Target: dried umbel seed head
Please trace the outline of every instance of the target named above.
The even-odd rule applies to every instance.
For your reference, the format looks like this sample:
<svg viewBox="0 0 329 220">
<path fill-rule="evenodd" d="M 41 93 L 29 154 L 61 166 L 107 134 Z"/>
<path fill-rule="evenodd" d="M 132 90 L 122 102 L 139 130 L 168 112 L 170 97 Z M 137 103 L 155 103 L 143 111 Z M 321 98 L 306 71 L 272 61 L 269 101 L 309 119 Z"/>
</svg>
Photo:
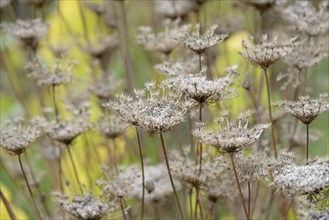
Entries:
<svg viewBox="0 0 329 220">
<path fill-rule="evenodd" d="M 181 180 L 183 184 L 189 188 L 198 187 L 206 187 L 208 183 L 216 178 L 223 170 L 224 166 L 222 166 L 221 158 L 212 158 L 208 152 L 205 152 L 202 165 L 200 174 L 200 167 L 195 164 L 195 161 L 193 161 L 187 157 L 176 152 L 172 152 L 171 157 L 172 159 L 170 163 L 170 168 L 174 176 Z"/>
<path fill-rule="evenodd" d="M 144 128 L 147 132 L 152 133 L 156 131 L 167 131 L 173 126 L 183 121 L 185 116 L 187 109 L 192 106 L 191 102 L 182 100 L 181 97 L 176 94 L 170 93 L 166 95 L 160 95 L 160 91 L 155 89 L 155 82 L 145 83 L 145 88 L 141 90 L 135 90 L 135 97 L 124 95 L 119 96 L 117 102 L 111 102 L 106 105 L 107 106 L 118 113 L 122 118 L 125 121 L 130 124 Z"/>
<path fill-rule="evenodd" d="M 151 165 L 145 166 L 145 185 L 146 189 L 145 194 L 145 202 L 157 202 L 161 200 L 172 193 L 173 191 L 168 175 L 166 167 L 164 164 L 158 164 L 156 165 Z M 141 178 L 137 178 L 135 182 L 133 189 L 130 195 L 140 200 L 142 199 L 142 182 Z M 174 183 L 177 190 L 181 188 L 181 184 L 174 178 Z M 138 171 L 139 175 L 142 175 L 141 171 Z"/>
<path fill-rule="evenodd" d="M 24 45 L 25 46 L 32 49 L 32 50 L 36 50 L 39 43 L 42 38 L 47 34 L 48 30 L 48 25 L 42 22 L 41 19 L 23 20 L 19 20 L 19 19 L 14 23 L 3 23 L 1 24 L 1 28 L 6 32 L 12 35 L 21 41 Z"/>
<path fill-rule="evenodd" d="M 284 111 L 286 113 L 296 118 L 305 124 L 309 124 L 310 123 L 319 115 L 324 112 L 329 110 L 329 94 L 325 93 L 321 94 L 320 94 L 319 98 L 312 98 L 309 96 L 303 96 L 299 97 L 297 101 L 289 101 L 285 100 L 271 103 L 273 106 L 278 107 Z"/>
<path fill-rule="evenodd" d="M 323 38 L 322 40 L 321 38 L 316 41 L 305 42 L 304 44 L 301 44 L 297 47 L 287 56 L 282 60 L 289 65 L 299 69 L 299 70 L 303 70 L 306 68 L 312 67 L 328 56 L 328 54 L 329 50 L 327 46 L 328 42 L 327 39 Z"/>
<path fill-rule="evenodd" d="M 194 32 L 187 32 L 183 35 L 175 38 L 185 47 L 189 49 L 198 54 L 201 54 L 211 47 L 221 42 L 229 36 L 226 34 L 218 34 L 214 31 L 217 29 L 217 25 L 213 25 L 203 34 L 200 33 L 200 24 L 197 24 Z"/>
<path fill-rule="evenodd" d="M 190 29 L 190 25 L 179 25 L 179 20 L 172 21 L 174 22 L 166 21 L 164 24 L 164 30 L 163 32 L 155 33 L 152 29 L 151 27 L 140 27 L 139 30 L 139 35 L 137 35 L 137 40 L 139 44 L 140 44 L 147 50 L 155 51 L 160 52 L 166 55 L 169 55 L 176 47 L 178 43 L 174 38 L 178 36 L 183 35 Z"/>
<path fill-rule="evenodd" d="M 97 96 L 100 100 L 102 102 L 109 100 L 111 97 L 112 99 L 113 94 L 117 88 L 118 89 L 122 84 L 122 80 L 117 79 L 111 74 L 106 74 L 104 73 L 99 76 L 99 77 L 89 88 L 91 92 Z"/>
<path fill-rule="evenodd" d="M 76 121 L 69 120 L 69 119 L 65 122 L 58 122 L 56 121 L 46 122 L 42 125 L 45 132 L 50 138 L 54 140 L 62 143 L 66 145 L 70 145 L 77 136 L 78 136 L 89 128 L 89 124 L 87 119 L 86 118 L 77 116 Z"/>
<path fill-rule="evenodd" d="M 166 0 L 162 0 L 160 1 L 156 1 L 154 2 L 155 10 L 158 13 L 163 16 L 174 20 L 178 18 L 183 18 L 187 16 L 188 14 L 194 10 L 196 6 L 195 2 L 191 1 L 178 1 Z"/>
<path fill-rule="evenodd" d="M 165 81 L 164 80 L 164 85 L 177 92 L 199 103 L 205 103 L 216 102 L 232 95 L 232 91 L 228 87 L 234 82 L 234 78 L 237 71 L 237 66 L 227 69 L 227 75 L 223 77 L 217 79 L 211 80 L 206 79 L 206 76 L 204 76 L 204 71 L 201 71 L 200 74 L 194 75 L 191 74 L 187 75 L 181 75 L 176 77 L 172 77 Z"/>
<path fill-rule="evenodd" d="M 237 172 L 240 179 L 240 181 L 249 182 L 249 183 L 265 179 L 269 176 L 270 169 L 273 164 L 270 159 L 266 154 L 262 153 L 255 153 L 257 154 L 253 154 L 246 156 L 241 155 L 243 154 L 239 154 L 235 155 L 235 161 L 237 169 Z"/>
<path fill-rule="evenodd" d="M 120 43 L 120 39 L 118 33 L 114 33 L 109 36 L 99 36 L 93 43 L 88 45 L 89 46 L 82 47 L 82 50 L 87 52 L 88 53 L 93 57 L 102 61 L 107 58 L 108 55 L 116 48 L 117 48 Z"/>
<path fill-rule="evenodd" d="M 239 52 L 243 57 L 249 61 L 254 65 L 258 66 L 264 69 L 266 69 L 281 58 L 292 52 L 292 51 L 298 44 L 295 42 L 297 38 L 293 38 L 289 40 L 284 42 L 280 41 L 276 38 L 269 42 L 267 35 L 263 35 L 260 44 L 248 45 L 246 41 L 243 40 L 242 43 L 243 51 Z"/>
<path fill-rule="evenodd" d="M 207 194 L 207 198 L 212 202 L 217 202 L 219 198 L 220 199 L 226 199 L 224 200 L 234 201 L 234 200 L 238 194 L 238 192 L 234 186 L 235 186 L 236 182 L 233 175 L 227 170 L 222 170 L 218 176 L 213 180 L 208 182 L 207 185 L 201 187 Z"/>
<path fill-rule="evenodd" d="M 79 195 L 74 195 L 72 200 L 70 200 L 67 196 L 61 195 L 56 195 L 58 204 L 60 208 L 67 212 L 71 215 L 79 219 L 86 220 L 98 220 L 112 213 L 118 208 L 118 204 L 114 201 L 109 202 L 95 199 L 94 198 L 92 194 L 85 194 L 81 196 Z"/>
<path fill-rule="evenodd" d="M 219 131 L 217 134 L 212 130 L 208 130 L 205 128 L 205 124 L 198 124 L 192 133 L 197 139 L 199 141 L 205 144 L 208 144 L 213 146 L 219 151 L 230 153 L 232 153 L 240 151 L 260 138 L 260 136 L 264 130 L 270 126 L 270 124 L 257 124 L 252 127 L 248 127 L 248 119 L 253 112 L 252 111 L 248 111 L 240 113 L 237 120 L 229 121 L 229 114 L 227 111 L 222 113 L 222 117 L 217 120 L 218 122 Z M 225 125 L 225 127 L 221 126 Z"/>
<path fill-rule="evenodd" d="M 130 167 L 129 167 L 125 170 L 119 170 L 118 174 L 113 174 L 109 172 L 108 173 L 107 167 L 103 167 L 103 171 L 104 177 L 103 179 L 97 181 L 96 184 L 97 185 L 102 188 L 102 191 L 104 195 L 108 198 L 113 199 L 117 198 L 121 199 L 122 198 L 129 198 L 131 197 L 131 193 L 134 189 L 136 182 L 141 176 L 140 172 L 136 167 L 132 166 Z"/>
<path fill-rule="evenodd" d="M 282 191 L 285 195 L 290 196 L 296 196 L 311 193 L 315 191 L 325 189 L 323 188 L 329 187 L 329 168 L 327 164 L 325 165 L 315 164 L 303 166 L 298 166 L 293 164 L 289 164 L 273 172 L 273 185 L 278 189 Z"/>
<path fill-rule="evenodd" d="M 55 67 L 51 67 L 44 63 L 40 60 L 39 59 L 35 59 L 27 64 L 26 69 L 29 71 L 28 76 L 33 79 L 36 80 L 39 85 L 52 86 L 56 86 L 67 83 L 71 80 L 73 73 L 73 67 L 77 64 L 76 61 L 73 61 L 65 63 L 63 59 L 56 61 Z"/>
<path fill-rule="evenodd" d="M 121 116 L 116 115 L 112 114 L 114 115 L 101 115 L 98 122 L 97 126 L 98 128 L 105 137 L 110 139 L 114 139 L 122 135 L 125 130 L 129 125 L 129 124 L 123 121 L 120 117 Z"/>
<path fill-rule="evenodd" d="M 19 155 L 25 151 L 26 147 L 37 139 L 41 135 L 40 128 L 40 123 L 38 119 L 33 119 L 29 121 L 22 118 L 17 118 L 7 122 L 0 127 L 0 146 L 6 150 L 13 155 Z"/>
<path fill-rule="evenodd" d="M 328 5 L 328 1 L 323 0 L 316 8 L 313 1 L 295 1 L 287 7 L 283 8 L 280 12 L 283 18 L 290 23 L 292 27 L 303 33 L 305 33 L 310 36 L 315 36 L 320 34 L 324 34 L 328 33 L 329 27 L 328 21 L 329 19 Z"/>
<path fill-rule="evenodd" d="M 159 72 L 166 75 L 171 77 L 175 76 L 191 74 L 195 73 L 199 71 L 199 67 L 197 59 L 195 59 L 196 57 L 194 56 L 193 58 L 179 62 L 174 62 L 176 63 L 166 61 L 165 63 L 155 65 L 155 69 Z"/>
</svg>

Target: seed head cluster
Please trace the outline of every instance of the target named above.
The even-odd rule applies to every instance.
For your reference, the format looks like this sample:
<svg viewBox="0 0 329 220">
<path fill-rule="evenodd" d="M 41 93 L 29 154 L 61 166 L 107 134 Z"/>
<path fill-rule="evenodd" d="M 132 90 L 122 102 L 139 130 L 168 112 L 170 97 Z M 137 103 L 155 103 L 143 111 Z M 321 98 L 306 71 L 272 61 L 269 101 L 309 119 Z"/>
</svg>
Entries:
<svg viewBox="0 0 329 220">
<path fill-rule="evenodd" d="M 305 124 L 309 124 L 310 123 L 319 115 L 324 112 L 329 110 L 329 101 L 328 96 L 329 94 L 325 93 L 321 94 L 320 94 L 319 98 L 312 98 L 309 96 L 303 96 L 299 97 L 297 101 L 291 101 L 283 100 L 285 101 L 274 102 L 273 105 L 280 108 L 281 109 L 286 113 L 296 118 Z"/>
<path fill-rule="evenodd" d="M 248 125 L 249 124 L 248 119 L 253 112 L 250 110 L 240 113 L 237 120 L 229 121 L 229 113 L 226 111 L 222 112 L 222 116 L 217 121 L 219 130 L 217 134 L 212 130 L 208 130 L 205 128 L 205 124 L 198 124 L 192 133 L 196 137 L 199 142 L 213 146 L 219 151 L 228 153 L 232 153 L 240 151 L 249 145 L 253 143 L 259 139 L 264 130 L 270 126 L 270 124 L 257 124 L 249 128 Z"/>
<path fill-rule="evenodd" d="M 40 125 L 37 120 L 31 120 L 29 121 L 22 118 L 17 118 L 7 122 L 1 126 L 0 133 L 0 145 L 6 150 L 10 153 L 14 155 L 19 155 L 25 151 L 26 147 L 37 139 L 41 134 Z"/>
<path fill-rule="evenodd" d="M 242 56 L 253 64 L 262 68 L 266 69 L 281 58 L 291 53 L 293 49 L 297 46 L 296 39 L 297 38 L 293 38 L 287 41 L 280 41 L 276 38 L 271 41 L 270 42 L 267 35 L 263 35 L 260 44 L 248 45 L 246 41 L 242 41 L 243 51 L 239 52 Z"/>
<path fill-rule="evenodd" d="M 201 28 L 200 24 L 197 24 L 194 32 L 188 31 L 190 32 L 186 32 L 183 36 L 179 36 L 175 38 L 185 47 L 191 50 L 197 54 L 203 54 L 206 50 L 215 45 L 221 42 L 227 38 L 229 36 L 226 34 L 218 34 L 214 31 L 217 29 L 217 25 L 213 25 L 203 34 L 201 34 L 201 32 L 200 28 Z"/>
</svg>

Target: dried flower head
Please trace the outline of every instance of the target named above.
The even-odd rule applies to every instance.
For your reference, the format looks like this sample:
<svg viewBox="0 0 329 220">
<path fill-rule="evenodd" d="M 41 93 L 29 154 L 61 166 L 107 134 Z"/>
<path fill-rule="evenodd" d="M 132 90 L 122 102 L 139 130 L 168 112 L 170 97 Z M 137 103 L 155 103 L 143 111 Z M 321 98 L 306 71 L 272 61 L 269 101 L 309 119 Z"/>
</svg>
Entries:
<svg viewBox="0 0 329 220">
<path fill-rule="evenodd" d="M 119 88 L 118 87 L 122 85 L 122 80 L 119 80 L 115 78 L 112 74 L 108 74 L 102 73 L 98 78 L 89 88 L 91 92 L 97 96 L 100 100 L 102 102 L 107 101 L 112 97 L 115 90 Z"/>
<path fill-rule="evenodd" d="M 81 196 L 79 195 L 75 195 L 71 201 L 67 196 L 63 195 L 58 195 L 56 194 L 58 204 L 60 208 L 67 212 L 71 215 L 79 219 L 86 220 L 98 220 L 112 213 L 118 208 L 118 204 L 114 201 L 109 202 L 98 199 L 98 200 L 94 199 L 93 195 L 88 193 Z"/>
<path fill-rule="evenodd" d="M 27 70 L 29 71 L 28 76 L 35 80 L 36 80 L 39 85 L 52 86 L 58 86 L 58 85 L 67 83 L 71 80 L 72 76 L 73 75 L 72 70 L 76 63 L 75 61 L 67 62 L 69 63 L 65 63 L 62 59 L 56 62 L 55 66 L 53 68 L 49 66 L 42 62 L 38 59 L 35 59 L 35 60 L 28 63 L 26 67 Z"/>
<path fill-rule="evenodd" d="M 145 83 L 145 88 L 141 90 L 134 90 L 135 97 L 124 95 L 119 96 L 117 102 L 109 102 L 106 106 L 117 112 L 121 116 L 123 120 L 130 124 L 144 128 L 147 132 L 152 133 L 156 131 L 167 131 L 173 126 L 183 121 L 186 112 L 188 107 L 189 107 L 193 104 L 187 101 L 181 100 L 181 97 L 176 94 L 170 93 L 166 95 L 164 94 L 160 95 L 160 91 L 155 89 L 155 82 Z"/>
<path fill-rule="evenodd" d="M 224 166 L 222 166 L 221 158 L 217 157 L 218 158 L 212 158 L 208 152 L 203 153 L 203 159 L 202 168 L 200 174 L 200 167 L 195 164 L 195 161 L 193 161 L 185 155 L 182 155 L 177 152 L 172 152 L 171 159 L 170 168 L 174 176 L 175 176 L 183 182 L 183 184 L 189 188 L 195 187 L 197 188 L 202 187 L 206 187 L 208 183 L 216 178 L 223 170 Z"/>
<path fill-rule="evenodd" d="M 185 75 L 181 75 L 176 77 L 172 77 L 165 81 L 164 84 L 171 89 L 181 94 L 186 96 L 186 97 L 194 100 L 199 103 L 211 102 L 215 102 L 224 98 L 233 93 L 228 87 L 234 82 L 234 78 L 237 72 L 237 66 L 226 69 L 227 75 L 223 77 L 217 79 L 211 80 L 206 79 L 206 76 L 204 76 L 204 71 L 202 71 L 198 74 L 194 75 L 193 74 Z"/>
<path fill-rule="evenodd" d="M 93 57 L 101 61 L 105 60 L 108 61 L 106 59 L 120 43 L 120 39 L 118 33 L 114 33 L 109 36 L 98 36 L 93 43 L 88 45 L 89 46 L 82 47 L 82 50 L 87 52 L 88 53 Z"/>
<path fill-rule="evenodd" d="M 22 118 L 17 118 L 7 122 L 1 126 L 0 133 L 0 146 L 9 152 L 14 155 L 19 155 L 25 151 L 26 147 L 37 139 L 41 135 L 40 129 L 39 120 L 35 119 L 29 121 Z"/>
<path fill-rule="evenodd" d="M 44 23 L 38 18 L 39 19 L 23 20 L 19 20 L 21 19 L 16 20 L 16 23 L 5 23 L 5 22 L 1 24 L 1 28 L 6 32 L 12 35 L 16 38 L 20 40 L 23 44 L 25 46 L 32 49 L 32 50 L 36 50 L 39 43 L 42 38 L 47 34 L 48 30 L 48 25 Z"/>
<path fill-rule="evenodd" d="M 144 46 L 144 48 L 148 50 L 160 52 L 166 55 L 169 55 L 176 47 L 178 43 L 174 38 L 178 36 L 182 35 L 190 29 L 190 25 L 179 25 L 179 20 L 172 21 L 168 20 L 167 19 L 164 23 L 164 30 L 163 32 L 155 33 L 152 29 L 151 27 L 140 27 L 139 30 L 139 35 L 137 35 L 137 39 L 138 43 Z"/>
<path fill-rule="evenodd" d="M 145 190 L 146 188 L 145 195 L 145 201 L 148 202 L 157 202 L 164 198 L 165 197 L 171 194 L 173 191 L 171 184 L 169 180 L 167 170 L 165 165 L 163 164 L 160 164 L 156 165 L 151 165 L 145 166 Z M 136 179 L 135 184 L 131 193 L 132 196 L 140 200 L 142 199 L 142 182 L 141 178 L 137 178 L 139 179 Z M 176 180 L 174 178 L 174 184 L 176 188 L 176 190 L 180 189 L 181 187 L 180 183 Z M 142 176 L 141 171 L 139 171 L 139 175 Z"/>
<path fill-rule="evenodd" d="M 309 124 L 310 123 L 319 115 L 324 112 L 329 110 L 329 94 L 325 93 L 322 94 L 320 94 L 319 98 L 312 98 L 309 96 L 303 96 L 299 97 L 297 101 L 288 101 L 286 100 L 275 102 L 274 101 L 272 105 L 281 109 L 286 113 L 296 118 L 305 124 Z"/>
<path fill-rule="evenodd" d="M 315 164 L 303 166 L 299 166 L 292 164 L 287 164 L 287 165 L 273 172 L 273 183 L 276 188 L 282 191 L 285 195 L 290 196 L 296 196 L 310 193 L 315 191 L 320 190 L 326 187 L 329 187 L 329 169 L 328 165 Z"/>
<path fill-rule="evenodd" d="M 277 38 L 275 38 L 271 41 L 268 40 L 268 36 L 266 35 L 262 35 L 261 43 L 260 44 L 248 45 L 243 39 L 242 43 L 243 51 L 239 52 L 243 57 L 249 61 L 254 65 L 259 66 L 264 69 L 266 69 L 281 58 L 292 52 L 292 51 L 298 44 L 295 42 L 296 38 L 293 38 L 289 40 L 284 42 L 280 41 L 279 42 Z"/>
<path fill-rule="evenodd" d="M 163 0 L 159 1 L 154 1 L 155 11 L 163 16 L 171 19 L 184 18 L 189 13 L 194 10 L 196 6 L 195 2 L 191 1 L 178 1 L 166 0 Z"/>
<path fill-rule="evenodd" d="M 189 49 L 198 54 L 201 54 L 211 47 L 221 42 L 229 36 L 226 34 L 218 34 L 214 31 L 217 29 L 217 25 L 213 25 L 203 34 L 200 33 L 200 24 L 197 24 L 194 32 L 187 32 L 183 35 L 175 38 L 185 47 Z"/>
<path fill-rule="evenodd" d="M 122 135 L 125 130 L 129 125 L 116 115 L 112 114 L 113 115 L 101 115 L 98 122 L 98 127 L 102 134 L 107 138 L 113 139 L 118 137 L 121 135 Z"/>
<path fill-rule="evenodd" d="M 136 184 L 141 175 L 137 168 L 133 166 L 129 167 L 125 170 L 120 169 L 117 174 L 113 174 L 109 172 L 108 171 L 108 167 L 103 165 L 102 169 L 104 176 L 104 178 L 97 181 L 96 185 L 100 186 L 102 189 L 103 194 L 108 198 L 113 199 L 118 198 L 120 199 L 125 198 L 129 198 L 132 196 L 131 194 Z"/>
<path fill-rule="evenodd" d="M 328 5 L 328 1 L 322 1 L 316 8 L 312 1 L 293 1 L 293 4 L 291 4 L 287 7 L 283 8 L 280 12 L 283 18 L 299 31 L 311 36 L 328 33 L 329 27 L 328 21 L 329 19 Z"/>
<path fill-rule="evenodd" d="M 262 153 L 255 153 L 257 154 L 253 154 L 246 156 L 241 155 L 243 154 L 239 154 L 235 155 L 235 161 L 238 175 L 241 181 L 249 182 L 249 183 L 260 180 L 265 179 L 269 176 L 269 170 L 273 164 L 270 159 L 266 154 Z"/>
<path fill-rule="evenodd" d="M 222 117 L 217 120 L 219 129 L 218 135 L 212 130 L 206 130 L 205 124 L 198 124 L 192 133 L 200 142 L 214 146 L 217 150 L 225 152 L 232 153 L 240 151 L 260 138 L 260 136 L 264 130 L 270 126 L 270 124 L 257 124 L 250 128 L 248 126 L 248 119 L 253 112 L 251 111 L 247 111 L 240 113 L 237 120 L 229 121 L 229 113 L 226 111 L 222 113 Z M 225 123 L 225 127 L 221 126 Z"/>
<path fill-rule="evenodd" d="M 54 121 L 49 122 L 45 122 L 43 125 L 43 129 L 48 136 L 52 139 L 56 141 L 60 142 L 68 146 L 72 143 L 75 138 L 88 129 L 89 125 L 88 121 L 85 117 L 79 116 L 77 114 L 75 121 L 69 119 L 64 122 Z"/>
<path fill-rule="evenodd" d="M 311 67 L 318 63 L 325 58 L 329 56 L 328 55 L 329 50 L 326 46 L 328 43 L 326 39 L 321 40 L 320 38 L 318 41 L 312 41 L 302 44 L 301 44 L 297 47 L 287 56 L 282 60 L 290 66 L 294 66 L 300 70 Z"/>
<path fill-rule="evenodd" d="M 190 59 L 179 62 L 172 62 L 166 61 L 160 64 L 157 64 L 155 67 L 156 70 L 161 73 L 171 77 L 175 76 L 191 74 L 195 73 L 199 71 L 199 67 L 198 62 L 195 56 Z"/>
</svg>

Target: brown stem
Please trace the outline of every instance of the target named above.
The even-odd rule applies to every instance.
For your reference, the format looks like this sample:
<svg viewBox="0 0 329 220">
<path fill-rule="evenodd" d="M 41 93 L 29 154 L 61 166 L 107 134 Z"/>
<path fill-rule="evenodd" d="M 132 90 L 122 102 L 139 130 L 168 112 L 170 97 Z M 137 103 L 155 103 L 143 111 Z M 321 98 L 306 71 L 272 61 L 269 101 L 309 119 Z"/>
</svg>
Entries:
<svg viewBox="0 0 329 220">
<path fill-rule="evenodd" d="M 306 165 L 308 165 L 309 155 L 309 124 L 306 124 L 306 141 L 307 139 L 306 148 Z"/>
<path fill-rule="evenodd" d="M 153 203 L 153 204 L 156 217 L 156 220 L 161 220 L 162 218 L 161 219 L 162 213 L 161 215 L 161 210 L 158 203 L 156 202 Z"/>
<path fill-rule="evenodd" d="M 126 78 L 128 87 L 128 91 L 131 92 L 133 91 L 134 83 L 134 76 L 132 66 L 131 56 L 129 51 L 128 40 L 128 30 L 127 25 L 126 14 L 124 5 L 124 1 L 119 1 L 121 14 L 121 31 L 120 35 L 122 39 L 123 49 L 123 53 L 125 66 L 126 72 Z"/>
<path fill-rule="evenodd" d="M 256 190 L 256 194 L 253 201 L 253 206 L 251 210 L 251 213 L 249 215 L 250 219 L 252 219 L 252 216 L 256 207 L 257 199 L 259 194 L 260 188 L 260 184 L 261 183 L 257 182 Z"/>
<path fill-rule="evenodd" d="M 198 54 L 199 62 L 199 71 L 201 71 L 202 67 L 201 58 L 202 54 L 200 53 Z"/>
<path fill-rule="evenodd" d="M 184 220 L 184 216 L 183 213 L 179 200 L 177 192 L 175 188 L 175 187 L 171 173 L 169 163 L 167 156 L 166 149 L 163 137 L 162 131 L 160 131 L 159 134 L 161 144 L 165 158 L 167 169 L 170 180 L 173 190 L 177 205 L 179 209 L 180 215 L 181 220 Z"/>
<path fill-rule="evenodd" d="M 52 95 L 53 103 L 55 112 L 55 116 L 57 123 L 59 119 L 58 114 L 58 109 L 56 103 L 56 96 L 55 89 L 55 85 L 52 85 Z"/>
<path fill-rule="evenodd" d="M 145 176 L 144 169 L 143 154 L 141 145 L 140 136 L 137 126 L 135 126 L 136 133 L 137 137 L 139 153 L 141 163 L 142 173 L 142 193 L 141 216 L 141 220 L 143 220 L 144 216 L 144 211 L 145 195 Z"/>
<path fill-rule="evenodd" d="M 118 199 L 120 200 L 120 205 L 122 213 L 124 220 L 127 220 L 125 214 L 123 202 L 122 203 L 122 198 Z"/>
<path fill-rule="evenodd" d="M 4 194 L 2 192 L 0 188 L 0 196 L 2 200 L 3 201 L 9 215 L 12 220 L 16 220 L 17 219 L 9 202 L 6 198 Z"/>
<path fill-rule="evenodd" d="M 266 210 L 267 210 L 266 216 L 265 219 L 268 220 L 270 215 L 271 207 L 273 202 L 274 196 L 274 191 L 275 193 L 274 189 L 272 189 L 271 194 L 268 205 Z"/>
<path fill-rule="evenodd" d="M 234 173 L 235 177 L 239 192 L 240 196 L 244 211 L 245 215 L 247 220 L 249 220 L 249 218 L 246 206 L 244 200 L 240 184 L 237 173 L 234 160 L 233 155 L 233 153 L 230 153 L 230 156 L 231 160 Z"/>
<path fill-rule="evenodd" d="M 32 169 L 32 167 L 29 162 L 27 154 L 28 153 L 24 154 L 26 163 L 27 165 L 27 167 L 31 175 L 32 181 L 34 182 L 36 190 L 37 190 L 39 198 L 45 212 L 46 212 L 47 216 L 50 216 L 50 212 L 47 206 L 45 201 L 45 197 L 41 191 L 39 184 L 36 181 L 36 179 Z"/>
<path fill-rule="evenodd" d="M 251 200 L 251 191 L 250 182 L 247 183 L 248 191 L 248 211 L 247 209 L 248 213 L 248 216 L 251 216 L 250 210 Z"/>
<path fill-rule="evenodd" d="M 42 220 L 42 218 L 40 213 L 38 209 L 32 193 L 32 191 L 29 184 L 24 170 L 21 159 L 21 155 L 18 155 L 18 156 L 20 167 L 24 177 L 28 190 L 32 199 L 33 204 L 35 212 L 36 213 L 39 220 Z"/>
<path fill-rule="evenodd" d="M 83 189 L 81 185 L 81 183 L 79 179 L 78 174 L 73 158 L 71 152 L 69 144 L 67 147 L 69 156 L 74 172 L 76 179 L 82 196 L 83 194 Z"/>
<path fill-rule="evenodd" d="M 268 102 L 269 115 L 271 123 L 272 123 L 271 129 L 272 137 L 272 146 L 274 153 L 275 158 L 277 158 L 277 151 L 276 147 L 275 132 L 274 123 L 272 115 L 271 101 L 271 97 L 270 88 L 268 77 L 267 70 L 266 68 L 263 69 L 264 71 L 266 83 L 267 92 Z"/>
<path fill-rule="evenodd" d="M 112 153 L 111 151 L 113 161 L 114 167 L 117 173 L 118 173 L 118 169 L 116 160 L 115 149 L 115 138 L 112 138 L 112 149 L 111 147 Z"/>
</svg>

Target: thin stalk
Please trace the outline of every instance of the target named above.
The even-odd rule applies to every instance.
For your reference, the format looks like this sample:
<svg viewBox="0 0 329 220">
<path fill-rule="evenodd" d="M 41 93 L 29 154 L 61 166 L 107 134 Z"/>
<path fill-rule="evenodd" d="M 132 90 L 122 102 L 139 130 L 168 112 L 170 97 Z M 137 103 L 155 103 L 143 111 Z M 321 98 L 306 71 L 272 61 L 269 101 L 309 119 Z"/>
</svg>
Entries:
<svg viewBox="0 0 329 220">
<path fill-rule="evenodd" d="M 128 32 L 126 14 L 124 5 L 124 1 L 122 0 L 123 1 L 119 1 L 120 6 L 121 22 L 121 26 L 120 35 L 122 39 L 123 47 L 123 57 L 125 65 L 126 71 L 126 78 L 129 92 L 133 91 L 134 81 L 134 76 L 132 66 L 131 56 L 129 51 L 128 40 Z"/>
<path fill-rule="evenodd" d="M 197 54 L 200 56 L 198 56 L 199 60 L 199 71 L 201 71 L 202 67 L 201 58 L 202 54 L 201 53 Z"/>
<path fill-rule="evenodd" d="M 192 201 L 192 189 L 193 191 L 192 187 L 189 191 L 189 205 L 190 213 L 191 219 L 193 214 Z"/>
<path fill-rule="evenodd" d="M 18 155 L 19 162 L 21 170 L 23 174 L 26 184 L 32 200 L 34 209 L 36 214 L 37 214 L 38 219 L 42 220 L 41 214 L 40 213 L 37 207 L 35 200 L 33 196 L 32 191 L 29 184 L 24 170 L 21 159 L 21 155 Z"/>
<path fill-rule="evenodd" d="M 200 153 L 199 151 L 199 173 L 198 176 L 199 174 L 199 178 L 202 172 L 202 162 L 203 146 L 201 142 L 199 144 Z M 199 121 L 202 122 L 202 103 L 199 103 Z"/>
<path fill-rule="evenodd" d="M 161 144 L 165 158 L 167 169 L 170 180 L 173 190 L 177 205 L 178 206 L 181 220 L 184 220 L 184 216 L 183 213 L 179 200 L 178 196 L 173 180 L 170 169 L 169 162 L 167 156 L 166 149 L 163 137 L 162 131 L 160 131 L 159 134 Z"/>
<path fill-rule="evenodd" d="M 124 220 L 127 220 L 125 214 L 124 208 L 122 200 L 122 198 L 118 199 L 120 200 L 120 205 L 122 213 Z"/>
<path fill-rule="evenodd" d="M 59 119 L 58 116 L 58 109 L 56 103 L 56 96 L 55 89 L 55 85 L 52 85 L 52 95 L 53 103 L 55 112 L 55 116 L 57 123 Z"/>
<path fill-rule="evenodd" d="M 11 220 L 15 220 L 17 219 L 9 202 L 6 198 L 4 194 L 2 192 L 0 188 L 0 196 L 2 201 L 3 201 L 7 211 L 11 219 Z"/>
<path fill-rule="evenodd" d="M 251 189 L 250 182 L 247 183 L 248 191 L 248 211 L 247 209 L 248 213 L 248 216 L 251 216 L 251 211 L 250 213 L 251 208 L 250 210 L 251 202 Z"/>
<path fill-rule="evenodd" d="M 267 69 L 263 68 L 265 76 L 267 92 L 268 100 L 268 104 L 269 114 L 270 120 L 272 124 L 271 128 L 272 138 L 272 146 L 274 153 L 275 158 L 277 158 L 277 151 L 276 147 L 275 132 L 274 123 L 272 115 L 271 100 L 271 96 L 269 82 L 268 78 Z"/>
<path fill-rule="evenodd" d="M 140 136 L 137 126 L 135 126 L 136 133 L 138 142 L 139 155 L 140 157 L 142 172 L 142 196 L 141 213 L 141 220 L 143 220 L 144 216 L 144 211 L 145 195 L 145 176 L 144 169 L 143 154 L 141 145 Z"/>
<path fill-rule="evenodd" d="M 308 165 L 309 153 L 309 124 L 306 124 L 306 138 L 307 142 L 306 147 L 306 165 Z"/>
<path fill-rule="evenodd" d="M 252 219 L 252 216 L 256 207 L 257 199 L 259 195 L 260 188 L 260 184 L 261 183 L 257 182 L 256 190 L 256 194 L 253 201 L 253 206 L 251 210 L 251 213 L 249 215 L 250 219 Z"/>
<path fill-rule="evenodd" d="M 60 192 L 63 192 L 63 188 L 62 177 L 61 160 L 61 155 L 60 155 L 57 162 L 58 162 L 58 172 L 59 180 Z M 61 151 L 60 147 L 61 146 L 57 145 L 60 151 Z"/>
<path fill-rule="evenodd" d="M 41 191 L 39 184 L 36 181 L 36 179 L 32 169 L 32 167 L 29 162 L 27 154 L 28 153 L 24 154 L 26 163 L 27 165 L 27 167 L 31 175 L 32 180 L 35 184 L 35 187 L 38 193 L 39 198 L 45 212 L 46 212 L 47 216 L 50 216 L 50 212 L 46 204 L 44 195 L 43 194 Z"/>
<path fill-rule="evenodd" d="M 114 167 L 117 173 L 118 173 L 118 169 L 116 160 L 115 149 L 115 138 L 110 139 L 112 140 L 112 149 L 111 147 L 112 152 L 111 152 L 113 159 L 112 157 L 113 161 Z"/>
<path fill-rule="evenodd" d="M 237 173 L 234 160 L 233 155 L 233 153 L 230 153 L 230 156 L 231 160 L 234 173 L 236 180 L 236 181 L 238 188 L 240 196 L 244 211 L 245 215 L 247 220 L 249 220 L 249 218 L 246 206 L 244 200 L 240 184 Z"/>
<path fill-rule="evenodd" d="M 156 220 L 161 220 L 162 218 L 161 217 L 162 215 L 161 210 L 158 203 L 154 202 L 153 204 L 156 217 Z"/>
<path fill-rule="evenodd" d="M 267 210 L 266 216 L 265 219 L 268 220 L 270 215 L 270 212 L 274 197 L 274 191 L 275 193 L 274 189 L 272 189 L 271 194 L 268 205 L 266 210 Z"/>
<path fill-rule="evenodd" d="M 82 196 L 83 192 L 83 191 L 80 180 L 79 179 L 76 167 L 71 153 L 70 146 L 68 145 L 67 147 L 69 156 L 74 172 L 76 179 Z"/>
<path fill-rule="evenodd" d="M 207 216 L 207 219 L 215 219 L 215 211 L 216 209 L 215 210 L 216 206 L 217 203 L 213 201 L 212 200 L 209 212 L 209 215 L 210 217 Z"/>
</svg>

